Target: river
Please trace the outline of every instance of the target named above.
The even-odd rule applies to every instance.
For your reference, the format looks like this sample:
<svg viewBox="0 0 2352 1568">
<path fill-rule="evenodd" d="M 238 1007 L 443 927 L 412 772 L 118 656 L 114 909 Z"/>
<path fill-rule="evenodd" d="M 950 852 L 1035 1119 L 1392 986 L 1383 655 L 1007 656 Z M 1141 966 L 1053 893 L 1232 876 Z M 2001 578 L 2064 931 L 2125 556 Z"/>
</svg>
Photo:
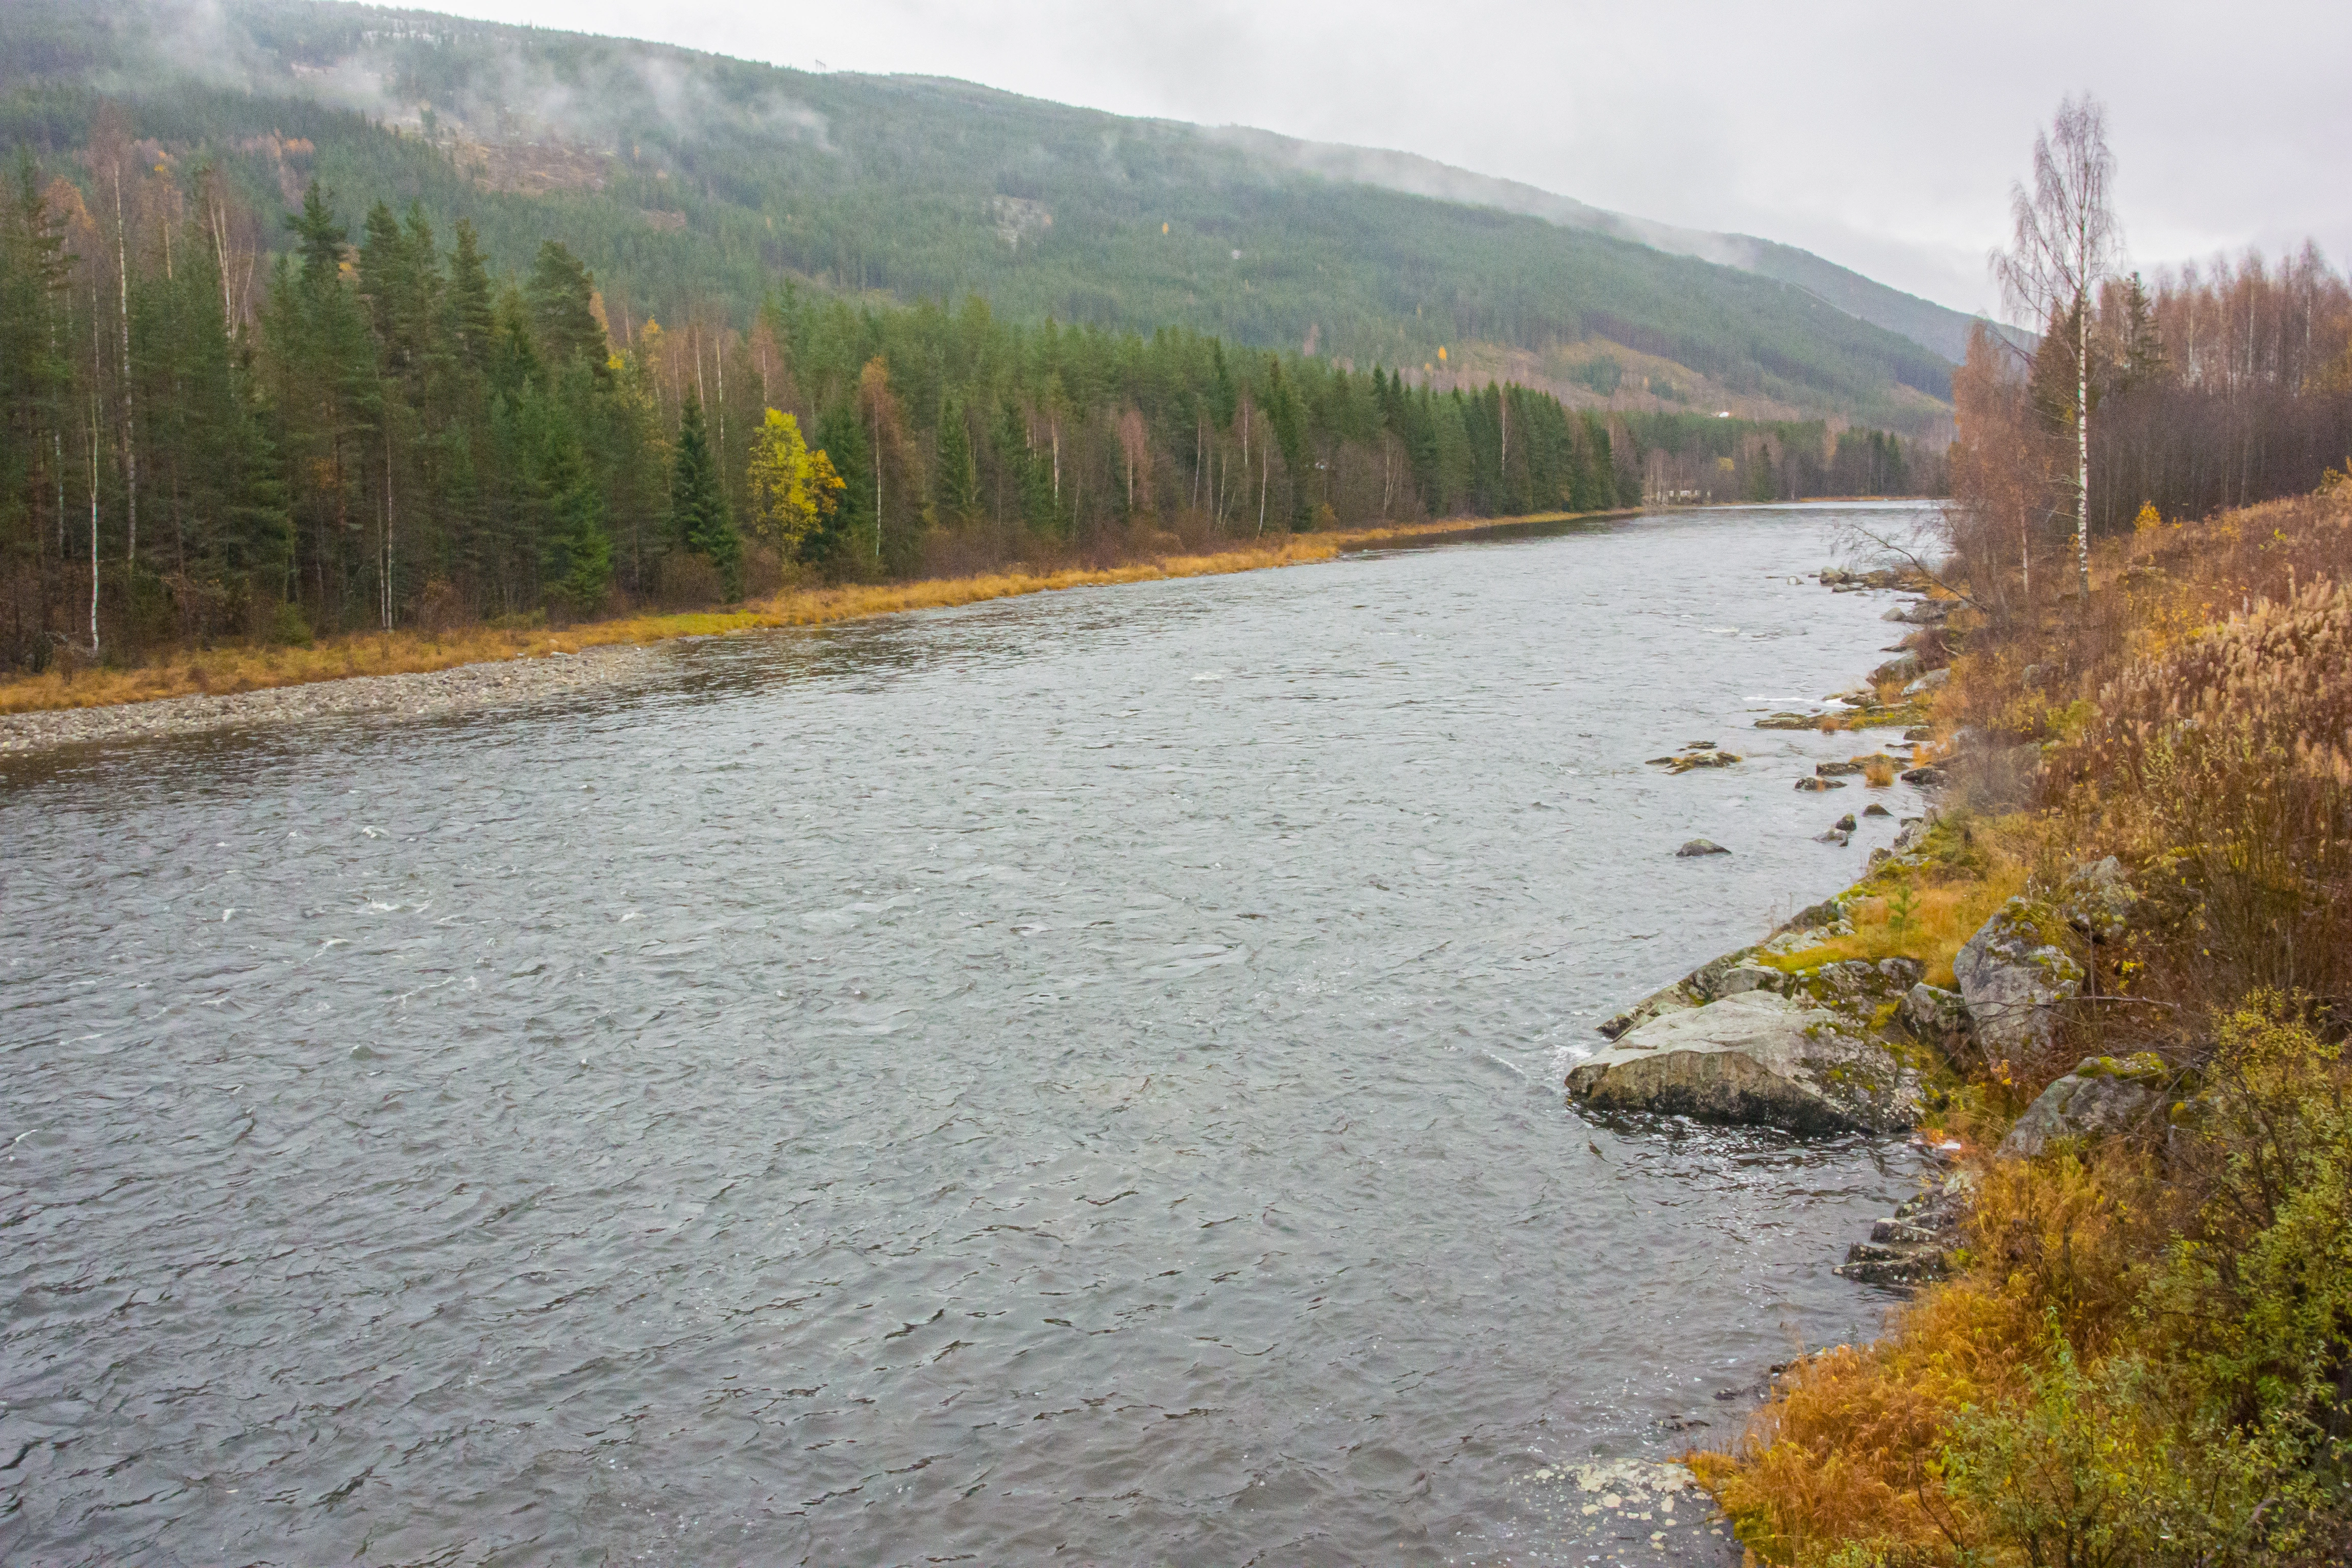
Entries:
<svg viewBox="0 0 2352 1568">
<path fill-rule="evenodd" d="M 1752 730 L 1755 713 L 1848 687 L 1891 637 L 1885 595 L 1832 595 L 1796 574 L 1831 563 L 1849 507 L 1666 514 L 1245 574 L 1074 591 L 826 629 L 683 644 L 628 689 L 428 723 L 346 722 L 12 758 L 0 764 L 0 1558 L 46 1563 L 1570 1563 L 1726 1560 L 1704 1530 L 1657 1549 L 1605 1534 L 1559 1467 L 1729 1439 L 1773 1363 L 1874 1329 L 1888 1300 L 1829 1272 L 1922 1168 L 1902 1142 L 1588 1121 L 1559 1087 L 1600 1017 L 1851 880 L 1894 820 L 1871 818 L 1848 848 L 1811 837 L 1871 796 L 1916 813 L 1909 789 L 1801 795 L 1791 782 L 1858 738 Z M 1743 752 L 1741 766 L 1669 778 L 1643 760 L 1704 739 Z M 1675 859 L 1695 834 L 1735 853 Z"/>
</svg>

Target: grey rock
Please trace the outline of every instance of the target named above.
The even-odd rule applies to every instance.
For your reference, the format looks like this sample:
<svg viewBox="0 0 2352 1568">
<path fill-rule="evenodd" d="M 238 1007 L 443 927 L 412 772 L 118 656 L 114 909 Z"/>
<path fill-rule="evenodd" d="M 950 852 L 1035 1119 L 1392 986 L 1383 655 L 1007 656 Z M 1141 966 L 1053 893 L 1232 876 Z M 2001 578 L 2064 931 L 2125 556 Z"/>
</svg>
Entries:
<svg viewBox="0 0 2352 1568">
<path fill-rule="evenodd" d="M 2086 1058 L 2074 1071 L 2053 1081 L 2017 1121 L 1996 1152 L 2004 1156 L 2036 1158 L 2063 1140 L 2088 1142 L 2134 1133 L 2157 1121 L 2170 1072 L 2161 1059 L 2144 1053 L 2126 1058 Z"/>
<path fill-rule="evenodd" d="M 1715 1000 L 1754 991 L 1780 992 L 1788 978 L 1780 970 L 1750 963 L 1741 963 L 1727 971 L 1714 985 Z"/>
<path fill-rule="evenodd" d="M 1837 830 L 1849 833 L 1856 829 L 1857 822 L 1853 814 L 1848 813 L 1832 826 Z"/>
<path fill-rule="evenodd" d="M 1831 899 L 1799 910 L 1783 929 L 1804 930 L 1828 926 L 1846 918 L 1846 909 L 1842 900 Z"/>
<path fill-rule="evenodd" d="M 1947 783 L 1948 776 L 1944 769 L 1930 765 L 1912 768 L 1902 773 L 1900 776 L 1904 782 L 1924 788 L 1940 787 Z"/>
<path fill-rule="evenodd" d="M 1924 673 L 1905 687 L 1901 695 L 1906 698 L 1915 698 L 1934 692 L 1948 682 L 1949 669 L 1935 669 Z"/>
<path fill-rule="evenodd" d="M 1853 1033 L 1831 1011 L 1805 1006 L 1762 990 L 1750 990 L 1697 1008 L 1660 1016 L 1624 1035 L 1569 1073 L 1570 1097 L 1596 1110 L 1685 1115 L 1703 1121 L 1780 1127 L 1800 1133 L 1901 1130 L 1916 1122 L 1917 1082 L 1883 1045 Z"/>
<path fill-rule="evenodd" d="M 1916 625 L 1937 624 L 1946 619 L 1958 606 L 1956 602 L 1928 599 L 1895 606 L 1885 613 L 1882 618 L 1891 622 Z"/>
<path fill-rule="evenodd" d="M 1832 1272 L 1859 1282 L 1904 1290 L 1947 1276 L 1950 1270 L 1950 1251 L 1958 1242 L 1972 1188 L 1965 1173 L 1957 1173 L 1939 1186 L 1923 1192 L 1897 1207 L 1895 1215 L 1874 1223 L 1869 1241 L 1853 1245 L 1845 1262 Z"/>
<path fill-rule="evenodd" d="M 1794 786 L 1798 791 L 1819 792 L 1847 787 L 1843 781 L 1815 776 L 1799 779 Z"/>
<path fill-rule="evenodd" d="M 1827 762 L 1815 764 L 1815 775 L 1822 777 L 1832 777 L 1856 775 L 1864 772 L 1865 763 L 1859 760 L 1843 762 Z"/>
<path fill-rule="evenodd" d="M 1969 939 L 1953 962 L 1958 986 L 1980 1044 L 1989 1056 L 2015 1058 L 2048 1047 L 2063 1009 L 2080 992 L 2084 973 L 2077 963 L 2051 940 L 2052 930 L 2063 925 L 2048 905 L 2020 897 L 2011 899 Z"/>
<path fill-rule="evenodd" d="M 1917 654 L 1912 651 L 1906 651 L 1900 657 L 1885 662 L 1871 672 L 1869 679 L 1874 685 L 1893 681 L 1909 682 L 1920 677 L 1923 672 L 1923 664 Z"/>
<path fill-rule="evenodd" d="M 2122 935 L 2139 897 L 2118 860 L 2112 856 L 2076 870 L 2062 886 L 2059 902 L 2069 924 L 2098 942 L 2112 942 Z"/>
<path fill-rule="evenodd" d="M 1676 858 L 1691 858 L 1729 854 L 1728 849 L 1710 840 L 1701 837 L 1687 841 L 1675 851 Z"/>
<path fill-rule="evenodd" d="M 1901 991 L 1919 983 L 1926 973 L 1926 966 L 1920 960 L 1907 956 L 1894 956 L 1880 961 L 1876 968 L 1892 989 Z"/>
<path fill-rule="evenodd" d="M 1893 814 L 1887 808 L 1879 803 L 1872 803 L 1865 807 L 1862 813 L 1863 816 L 1889 816 Z"/>
<path fill-rule="evenodd" d="M 1814 837 L 1815 841 L 1826 843 L 1843 847 L 1850 842 L 1851 831 L 1833 827 Z"/>
<path fill-rule="evenodd" d="M 1910 986 L 1898 1008 L 1898 1018 L 1914 1037 L 1941 1052 L 1946 1058 L 1958 1059 L 1970 1034 L 1970 1021 L 1963 996 L 1958 992 L 1927 985 L 1922 981 Z"/>
</svg>

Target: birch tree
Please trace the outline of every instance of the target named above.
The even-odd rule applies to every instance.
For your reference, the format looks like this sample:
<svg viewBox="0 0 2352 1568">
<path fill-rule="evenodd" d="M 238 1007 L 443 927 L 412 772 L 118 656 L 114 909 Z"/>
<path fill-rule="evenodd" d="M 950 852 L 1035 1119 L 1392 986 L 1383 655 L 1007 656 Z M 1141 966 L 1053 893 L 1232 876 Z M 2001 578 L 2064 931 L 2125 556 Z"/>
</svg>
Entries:
<svg viewBox="0 0 2352 1568">
<path fill-rule="evenodd" d="M 2106 143 L 2105 107 L 2087 95 L 2063 100 L 2050 130 L 2037 135 L 2033 154 L 2033 187 L 2012 186 L 2013 238 L 2010 249 L 1992 254 L 1991 266 L 2011 311 L 2051 333 L 2072 331 L 2076 384 L 2071 413 L 2076 444 L 2076 546 L 2079 592 L 2089 595 L 2089 341 L 2095 291 L 2112 271 L 2120 237 L 2109 200 L 2114 161 Z"/>
</svg>

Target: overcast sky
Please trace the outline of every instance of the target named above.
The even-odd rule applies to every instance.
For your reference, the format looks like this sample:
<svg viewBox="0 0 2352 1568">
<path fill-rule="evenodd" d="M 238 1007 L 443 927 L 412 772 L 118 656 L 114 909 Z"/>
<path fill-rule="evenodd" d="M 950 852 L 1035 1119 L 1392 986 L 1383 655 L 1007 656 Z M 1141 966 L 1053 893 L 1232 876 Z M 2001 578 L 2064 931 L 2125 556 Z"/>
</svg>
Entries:
<svg viewBox="0 0 2352 1568">
<path fill-rule="evenodd" d="M 1389 0 L 1002 0 L 991 5 L 906 0 L 784 6 L 708 0 L 420 0 L 429 9 L 653 39 L 804 68 L 942 75 L 1120 113 L 1256 126 L 1309 139 L 1403 149 L 1618 210 L 1693 227 L 1745 232 L 1800 246 L 1908 290 L 1969 311 L 1996 306 L 1983 257 L 2007 236 L 2007 191 L 2027 171 L 2033 135 L 2064 93 L 2089 89 L 2106 102 L 2130 258 L 2145 268 L 2256 245 L 2273 254 L 2314 237 L 2339 269 L 2352 254 L 2352 3 L 2009 0 L 1912 6 L 1807 0 L 1766 4 L 1490 0 L 1441 6 Z"/>
</svg>

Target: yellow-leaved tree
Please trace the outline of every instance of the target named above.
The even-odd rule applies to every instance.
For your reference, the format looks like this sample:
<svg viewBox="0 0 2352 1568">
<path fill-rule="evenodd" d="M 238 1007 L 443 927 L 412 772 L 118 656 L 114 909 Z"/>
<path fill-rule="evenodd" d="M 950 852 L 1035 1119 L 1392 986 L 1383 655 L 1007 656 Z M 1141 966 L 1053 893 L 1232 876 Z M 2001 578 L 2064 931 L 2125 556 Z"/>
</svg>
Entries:
<svg viewBox="0 0 2352 1568">
<path fill-rule="evenodd" d="M 824 449 L 809 449 L 793 416 L 770 407 L 754 439 L 748 473 L 752 502 L 751 532 L 789 561 L 796 558 L 803 543 L 835 511 L 845 485 Z"/>
</svg>

